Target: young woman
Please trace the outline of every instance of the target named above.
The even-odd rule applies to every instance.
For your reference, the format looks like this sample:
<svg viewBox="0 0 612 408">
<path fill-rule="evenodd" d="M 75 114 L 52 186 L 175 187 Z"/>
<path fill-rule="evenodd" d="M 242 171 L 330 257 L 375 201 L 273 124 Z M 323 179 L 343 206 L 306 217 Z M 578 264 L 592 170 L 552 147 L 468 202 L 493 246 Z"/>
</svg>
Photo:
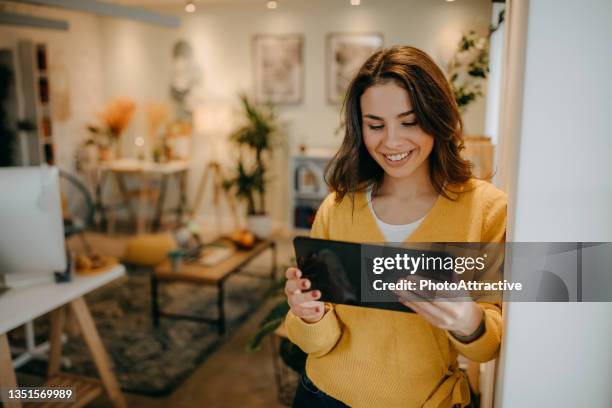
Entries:
<svg viewBox="0 0 612 408">
<path fill-rule="evenodd" d="M 452 92 L 444 75 L 427 54 L 413 47 L 399 46 L 377 52 L 366 61 L 350 85 L 345 106 L 346 130 L 344 139 L 327 172 L 327 181 L 333 191 L 319 208 L 310 235 L 316 238 L 357 242 L 502 242 L 505 238 L 506 196 L 490 184 L 472 177 L 469 164 L 459 156 L 462 145 L 462 122 Z M 498 352 L 503 327 L 499 306 L 472 302 L 402 302 L 417 313 L 405 313 L 322 303 L 320 291 L 310 290 L 310 283 L 297 268 L 289 268 L 286 273 L 287 281 L 285 289 L 291 309 L 285 320 L 289 339 L 308 354 L 305 374 L 301 380 L 294 403 L 295 407 L 451 407 L 468 405 L 470 397 L 467 379 L 457 366 L 457 355 L 461 354 L 472 360 L 482 362 L 493 359 Z"/>
</svg>

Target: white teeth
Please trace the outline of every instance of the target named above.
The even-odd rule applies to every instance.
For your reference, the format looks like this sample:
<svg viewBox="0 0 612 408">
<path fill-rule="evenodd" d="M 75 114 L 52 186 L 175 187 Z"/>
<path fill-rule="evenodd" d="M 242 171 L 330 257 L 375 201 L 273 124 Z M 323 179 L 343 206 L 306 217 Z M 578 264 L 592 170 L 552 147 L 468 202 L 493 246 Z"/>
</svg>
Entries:
<svg viewBox="0 0 612 408">
<path fill-rule="evenodd" d="M 398 161 L 403 159 L 408 156 L 410 152 L 405 152 L 403 153 L 391 155 L 385 155 L 385 157 L 391 161 Z"/>
</svg>

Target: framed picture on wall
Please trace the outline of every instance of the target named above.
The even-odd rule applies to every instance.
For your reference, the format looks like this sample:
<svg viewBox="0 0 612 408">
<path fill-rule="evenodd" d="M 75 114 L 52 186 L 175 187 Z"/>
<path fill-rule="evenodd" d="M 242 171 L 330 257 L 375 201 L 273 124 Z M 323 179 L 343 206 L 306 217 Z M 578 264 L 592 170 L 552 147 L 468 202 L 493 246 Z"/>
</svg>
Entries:
<svg viewBox="0 0 612 408">
<path fill-rule="evenodd" d="M 327 89 L 326 91 L 328 103 L 337 104 L 342 102 L 344 98 L 350 82 L 360 67 L 366 60 L 371 55 L 383 46 L 383 37 L 381 33 L 330 33 L 327 37 L 327 60 L 326 64 L 327 78 Z"/>
<path fill-rule="evenodd" d="M 303 37 L 299 34 L 271 35 L 266 34 L 254 36 L 252 45 L 253 49 L 253 57 L 255 96 L 257 102 L 270 102 L 276 104 L 300 103 L 302 101 L 304 68 L 303 59 Z"/>
</svg>

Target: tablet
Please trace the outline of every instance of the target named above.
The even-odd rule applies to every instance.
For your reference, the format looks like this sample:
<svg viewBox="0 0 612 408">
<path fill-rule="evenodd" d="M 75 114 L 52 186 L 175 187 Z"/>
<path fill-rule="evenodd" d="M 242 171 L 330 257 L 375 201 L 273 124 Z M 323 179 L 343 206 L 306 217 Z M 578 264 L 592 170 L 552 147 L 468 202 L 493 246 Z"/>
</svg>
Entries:
<svg viewBox="0 0 612 408">
<path fill-rule="evenodd" d="M 304 237 L 298 237 L 293 240 L 298 268 L 302 271 L 303 277 L 311 280 L 311 289 L 320 291 L 324 302 L 407 312 L 414 312 L 399 302 L 397 296 L 391 290 L 384 293 L 376 293 L 372 289 L 374 280 L 398 281 L 401 273 L 395 271 L 384 276 L 371 273 L 372 269 L 374 254 L 393 256 L 397 254 L 406 254 L 410 256 L 423 256 L 424 252 L 431 256 L 442 254 L 438 251 L 428 251 L 385 245 L 362 244 L 339 241 L 316 239 Z M 428 278 L 437 280 L 452 279 L 447 270 L 430 270 L 423 275 Z"/>
</svg>

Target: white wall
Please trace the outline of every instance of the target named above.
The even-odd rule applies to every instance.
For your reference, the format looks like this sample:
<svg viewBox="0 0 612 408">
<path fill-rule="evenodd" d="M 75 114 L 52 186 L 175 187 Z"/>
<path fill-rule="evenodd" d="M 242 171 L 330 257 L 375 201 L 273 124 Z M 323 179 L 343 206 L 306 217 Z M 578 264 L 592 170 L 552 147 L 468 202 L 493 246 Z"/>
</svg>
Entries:
<svg viewBox="0 0 612 408">
<path fill-rule="evenodd" d="M 348 32 L 375 31 L 384 34 L 385 45 L 412 44 L 430 53 L 442 66 L 446 65 L 462 33 L 472 29 L 484 33 L 487 29 L 491 13 L 491 3 L 485 0 L 466 0 L 450 3 L 444 1 L 390 0 L 364 1 L 360 7 L 351 7 L 348 1 L 326 0 L 293 0 L 288 2 L 280 2 L 279 8 L 273 11 L 267 10 L 263 2 L 254 2 L 201 5 L 195 15 L 179 14 L 184 16 L 180 34 L 192 42 L 204 73 L 204 95 L 207 100 L 234 101 L 239 90 L 252 90 L 251 39 L 256 33 L 302 33 L 305 39 L 305 92 L 303 104 L 282 108 L 282 116 L 292 121 L 292 136 L 297 143 L 303 142 L 318 147 L 336 147 L 341 139 L 332 135 L 338 123 L 338 108 L 325 102 L 325 36 L 331 32 Z M 469 134 L 482 134 L 484 127 L 484 99 L 480 99 L 466 114 L 466 127 Z"/>
<path fill-rule="evenodd" d="M 593 0 L 578 2 L 567 0 L 517 0 L 510 3 L 510 8 L 526 10 L 528 16 L 524 83 L 512 83 L 513 87 L 522 86 L 522 105 L 520 112 L 509 112 L 515 118 L 522 117 L 522 122 L 513 124 L 519 128 L 520 137 L 513 141 L 509 149 L 519 149 L 517 162 L 500 170 L 514 177 L 509 216 L 513 221 L 509 228 L 509 239 L 513 241 L 567 242 L 578 241 L 612 241 L 612 162 L 609 157 L 612 152 L 612 130 L 609 97 L 612 93 L 612 82 L 609 72 L 612 61 L 612 27 L 609 23 L 612 16 L 612 3 L 606 0 Z M 612 303 L 511 303 L 504 308 L 505 335 L 502 345 L 495 406 L 504 407 L 608 407 L 612 406 Z M 521 32 L 510 32 L 510 39 L 522 36 Z"/>
<path fill-rule="evenodd" d="M 497 30 L 490 36 L 489 57 L 489 74 L 487 84 L 486 107 L 484 134 L 491 138 L 491 143 L 497 146 L 499 134 L 499 122 L 502 82 L 503 54 L 504 47 L 505 23 L 498 24 L 499 15 L 505 10 L 505 3 L 494 3 L 492 8 L 491 25 L 497 26 Z"/>
<path fill-rule="evenodd" d="M 122 138 L 122 153 L 136 158 L 134 142 L 135 137 L 140 136 L 147 137 L 146 105 L 151 102 L 164 102 L 169 100 L 170 68 L 171 51 L 177 30 L 125 19 L 98 17 L 99 21 L 101 43 L 100 50 L 103 67 L 103 86 L 106 101 L 126 97 L 132 99 L 136 104 L 136 109 L 132 122 Z"/>
<path fill-rule="evenodd" d="M 193 142 L 190 193 L 194 192 L 204 165 L 210 157 L 227 164 L 233 163 L 232 149 L 224 140 L 236 124 L 237 92 L 252 90 L 251 40 L 254 35 L 260 33 L 301 33 L 304 37 L 305 82 L 303 103 L 296 105 L 280 107 L 277 113 L 288 125 L 289 149 L 303 143 L 311 147 L 335 148 L 341 143 L 341 135 L 333 135 L 339 123 L 339 107 L 325 102 L 325 59 L 326 35 L 331 32 L 352 32 L 375 31 L 384 34 L 385 45 L 410 44 L 426 50 L 443 68 L 454 51 L 461 34 L 473 29 L 485 34 L 490 20 L 491 4 L 489 0 L 463 0 L 450 3 L 443 0 L 387 0 L 363 1 L 360 7 L 352 7 L 347 0 L 292 0 L 280 3 L 278 10 L 267 10 L 264 2 L 241 1 L 222 3 L 200 4 L 195 15 L 186 14 L 179 3 L 173 8 L 161 8 L 157 11 L 179 15 L 183 23 L 178 31 L 123 19 L 108 18 L 50 8 L 15 5 L 32 14 L 70 20 L 71 27 L 68 33 L 23 29 L 6 26 L 0 27 L 1 32 L 46 40 L 52 49 L 62 49 L 63 58 L 70 67 L 73 114 L 69 122 L 56 128 L 60 166 L 71 169 L 74 149 L 86 136 L 85 127 L 111 98 L 128 96 L 137 102 L 137 112 L 123 139 L 123 152 L 132 153 L 134 137 L 146 134 L 145 107 L 147 103 L 167 101 L 171 70 L 171 52 L 174 42 L 181 37 L 190 40 L 202 72 L 201 96 L 196 116 L 196 132 Z M 270 210 L 278 223 L 287 223 L 288 191 L 286 153 L 284 158 L 275 161 L 275 181 L 271 187 Z M 467 134 L 483 134 L 485 102 L 483 97 L 471 106 L 464 116 Z"/>
<path fill-rule="evenodd" d="M 304 37 L 305 82 L 303 103 L 296 105 L 283 106 L 278 109 L 279 116 L 287 122 L 290 150 L 302 143 L 315 148 L 335 148 L 341 143 L 341 135 L 333 135 L 339 123 L 339 107 L 325 102 L 325 61 L 326 35 L 331 32 L 354 32 L 375 31 L 384 34 L 385 45 L 409 44 L 422 48 L 444 67 L 454 51 L 461 34 L 472 29 L 485 34 L 490 20 L 491 4 L 489 0 L 464 0 L 451 3 L 441 0 L 387 0 L 363 1 L 360 7 L 352 7 L 347 0 L 293 0 L 279 3 L 279 8 L 273 11 L 267 10 L 264 2 L 231 2 L 220 4 L 200 4 L 195 15 L 186 14 L 181 8 L 159 8 L 159 12 L 174 13 L 182 18 L 182 26 L 177 32 L 106 18 L 102 24 L 104 60 L 108 62 L 104 81 L 108 95 L 128 94 L 140 103 L 152 98 L 163 98 L 168 88 L 171 48 L 175 39 L 182 38 L 189 40 L 194 49 L 196 60 L 202 69 L 203 83 L 199 91 L 201 95 L 196 121 L 196 133 L 194 141 L 192 173 L 197 176 L 208 158 L 212 157 L 226 164 L 234 163 L 231 148 L 225 143 L 216 143 L 211 139 L 224 139 L 236 124 L 237 95 L 239 91 L 252 91 L 252 42 L 253 35 L 263 33 L 301 33 Z M 278 222 L 287 223 L 287 162 L 277 162 L 275 166 L 277 179 L 271 188 L 270 210 Z M 484 130 L 484 97 L 468 109 L 465 116 L 466 134 L 482 134 Z M 130 130 L 131 134 L 143 132 L 144 120 L 136 119 L 141 123 Z M 195 189 L 197 177 L 192 177 L 191 192 Z"/>
</svg>

